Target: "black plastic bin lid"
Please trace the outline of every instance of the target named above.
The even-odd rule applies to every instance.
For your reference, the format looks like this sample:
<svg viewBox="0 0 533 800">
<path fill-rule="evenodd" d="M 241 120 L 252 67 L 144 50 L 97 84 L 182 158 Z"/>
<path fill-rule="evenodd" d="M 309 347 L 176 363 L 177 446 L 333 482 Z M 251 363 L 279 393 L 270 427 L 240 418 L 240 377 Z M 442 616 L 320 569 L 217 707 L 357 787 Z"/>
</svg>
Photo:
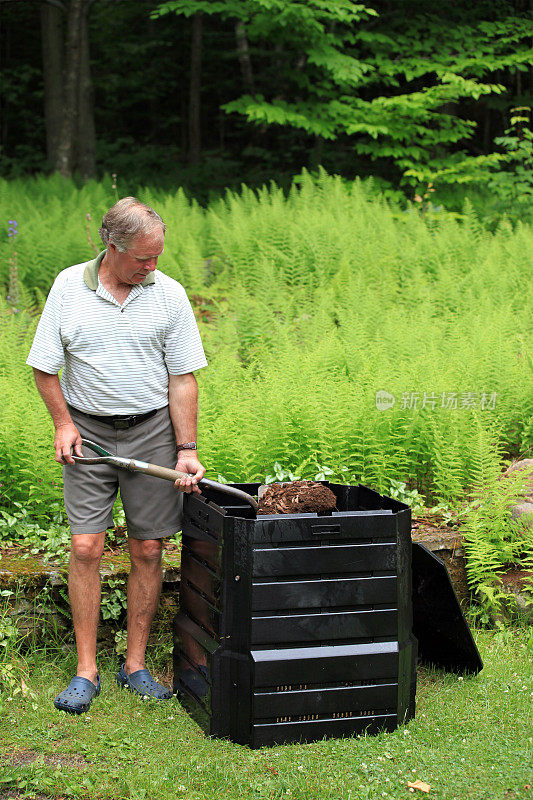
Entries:
<svg viewBox="0 0 533 800">
<path fill-rule="evenodd" d="M 422 544 L 413 541 L 412 550 L 413 605 L 413 632 L 418 641 L 418 653 L 421 662 L 431 664 L 451 672 L 478 673 L 484 666 L 443 562 Z"/>
</svg>

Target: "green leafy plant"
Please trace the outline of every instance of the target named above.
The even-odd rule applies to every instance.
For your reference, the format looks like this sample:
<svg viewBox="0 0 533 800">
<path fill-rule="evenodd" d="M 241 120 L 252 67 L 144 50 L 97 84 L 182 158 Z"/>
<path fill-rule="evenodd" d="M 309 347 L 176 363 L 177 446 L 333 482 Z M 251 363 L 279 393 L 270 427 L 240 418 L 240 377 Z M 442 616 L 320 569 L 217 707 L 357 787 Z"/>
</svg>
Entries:
<svg viewBox="0 0 533 800">
<path fill-rule="evenodd" d="M 5 599 L 11 600 L 15 594 L 12 590 L 5 589 L 0 592 L 2 603 L 0 607 L 0 714 L 5 710 L 5 701 L 14 697 L 19 694 L 25 696 L 36 697 L 24 680 L 26 676 L 20 657 L 20 648 L 25 636 L 16 625 L 12 616 L 10 605 L 6 604 Z"/>
<path fill-rule="evenodd" d="M 436 523 L 452 528 L 459 528 L 463 520 L 469 509 L 471 504 L 464 502 L 453 507 L 445 504 L 439 504 L 426 509 L 421 515 L 433 519 Z"/>
<path fill-rule="evenodd" d="M 70 547 L 70 530 L 65 518 L 65 513 L 58 503 L 51 504 L 48 515 L 43 519 L 39 502 L 36 508 L 30 506 L 31 511 L 19 501 L 14 501 L 10 512 L 0 508 L 0 544 L 5 546 L 15 544 L 22 546 L 25 550 L 25 556 L 41 554 L 45 560 L 56 560 L 63 561 L 68 558 Z"/>
<path fill-rule="evenodd" d="M 442 205 L 435 205 L 432 201 L 432 196 L 435 191 L 435 189 L 432 182 L 430 181 L 423 192 L 420 188 L 420 193 L 414 193 L 413 202 L 416 203 L 421 214 L 425 214 L 431 212 L 435 213 L 443 210 L 444 206 Z"/>
<path fill-rule="evenodd" d="M 466 512 L 462 530 L 466 557 L 466 570 L 469 584 L 479 597 L 484 621 L 488 620 L 491 613 L 497 613 L 502 606 L 506 606 L 513 612 L 514 597 L 503 591 L 497 577 L 507 568 L 523 565 L 526 569 L 533 564 L 533 530 L 523 519 L 513 519 L 512 507 L 524 493 L 527 470 L 516 471 L 505 478 L 493 477 L 477 485 L 473 498 Z"/>
<path fill-rule="evenodd" d="M 425 508 L 425 498 L 415 489 L 409 491 L 405 482 L 390 480 L 389 488 L 386 491 L 387 495 L 404 503 L 410 506 L 413 512 L 413 514 Z"/>
<path fill-rule="evenodd" d="M 477 124 L 461 109 L 502 94 L 506 87 L 493 79 L 496 74 L 527 70 L 530 59 L 531 22 L 527 14 L 505 4 L 460 5 L 447 0 L 429 8 L 425 2 L 408 2 L 402 15 L 394 4 L 360 3 L 343 0 L 328 4 L 315 0 L 224 0 L 214 3 L 207 0 L 165 0 L 153 13 L 154 17 L 171 14 L 183 17 L 214 15 L 222 25 L 230 22 L 236 27 L 244 81 L 232 87 L 235 96 L 221 107 L 226 113 L 239 115 L 255 126 L 297 129 L 315 140 L 318 161 L 323 141 L 344 141 L 356 155 L 398 174 L 406 190 L 432 180 L 454 184 L 476 181 L 498 162 L 498 153 L 476 156 L 469 154 L 464 145 L 475 135 Z M 256 57 L 261 68 L 253 70 Z"/>
<path fill-rule="evenodd" d="M 21 689 L 19 677 L 19 671 L 14 663 L 0 660 L 0 709 L 4 711 L 4 697 L 12 698 L 21 692 Z"/>
<path fill-rule="evenodd" d="M 301 476 L 295 474 L 289 470 L 284 470 L 281 465 L 275 461 L 273 474 L 267 474 L 264 480 L 265 484 L 268 484 L 276 482 L 292 481 L 301 480 Z"/>
<path fill-rule="evenodd" d="M 126 584 L 125 580 L 118 578 L 108 578 L 102 585 L 101 604 L 101 612 L 103 620 L 110 620 L 117 621 L 123 614 L 127 607 L 127 595 L 123 588 Z"/>
<path fill-rule="evenodd" d="M 461 214 L 411 213 L 392 197 L 384 198 L 376 181 L 348 182 L 320 170 L 317 174 L 301 173 L 288 192 L 273 184 L 258 191 L 229 192 L 203 209 L 184 195 L 146 192 L 140 197 L 159 209 L 169 225 L 162 269 L 185 285 L 195 308 L 210 367 L 198 373 L 201 401 L 198 433 L 208 477 L 222 476 L 228 482 L 284 480 L 296 477 L 369 485 L 384 493 L 397 490 L 399 498 L 416 491 L 428 506 L 446 506 L 450 524 L 461 524 L 465 498 L 478 486 L 500 474 L 504 460 L 533 452 L 533 400 L 530 390 L 532 368 L 530 253 L 533 247 L 531 226 L 502 224 L 490 231 L 470 203 Z M 60 468 L 52 456 L 53 427 L 25 364 L 44 294 L 60 268 L 91 257 L 85 228 L 87 208 L 94 221 L 109 198 L 110 181 L 81 187 L 52 177 L 0 183 L 0 204 L 6 219 L 18 219 L 19 314 L 12 314 L 6 299 L 0 302 L 0 505 L 0 543 L 22 543 L 27 551 L 62 558 L 68 550 L 68 526 L 62 509 Z M 0 276 L 8 286 L 10 248 L 7 240 L 0 240 Z M 123 597 L 110 599 L 111 613 L 120 617 Z M 386 409 L 377 406 L 376 396 L 383 390 L 392 402 Z M 66 237 L 55 237 L 51 232 L 68 222 Z M 123 511 L 117 504 L 114 521 L 123 525 Z M 479 526 L 480 537 L 491 538 L 490 527 Z"/>
<path fill-rule="evenodd" d="M 120 630 L 115 633 L 114 637 L 115 645 L 115 651 L 118 656 L 125 656 L 127 649 L 127 631 L 123 630 Z"/>
<path fill-rule="evenodd" d="M 533 133 L 530 120 L 531 114 L 531 107 L 524 106 L 511 109 L 510 125 L 506 130 L 504 135 L 495 139 L 495 143 L 502 148 L 503 152 L 497 166 L 492 169 L 488 185 L 498 198 L 502 208 L 509 217 L 516 219 L 530 212 L 533 205 Z"/>
<path fill-rule="evenodd" d="M 0 648 L 3 648 L 4 652 L 13 647 L 15 642 L 20 638 L 18 629 L 8 617 L 4 616 L 0 621 Z"/>
</svg>

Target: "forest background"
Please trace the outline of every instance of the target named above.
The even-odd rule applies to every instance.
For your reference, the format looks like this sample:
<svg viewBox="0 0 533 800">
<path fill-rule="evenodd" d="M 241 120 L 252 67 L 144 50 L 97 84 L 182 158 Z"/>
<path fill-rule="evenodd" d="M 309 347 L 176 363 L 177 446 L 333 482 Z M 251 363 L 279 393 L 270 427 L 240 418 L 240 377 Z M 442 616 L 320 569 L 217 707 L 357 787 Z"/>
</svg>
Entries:
<svg viewBox="0 0 533 800">
<path fill-rule="evenodd" d="M 251 187 L 272 180 L 285 187 L 303 167 L 315 171 L 319 165 L 346 178 L 372 176 L 386 189 L 421 198 L 430 182 L 439 189 L 438 203 L 459 209 L 468 186 L 470 196 L 486 214 L 519 202 L 521 215 L 529 212 L 532 190 L 529 115 L 533 85 L 531 0 L 446 0 L 442 2 L 374 0 L 366 5 L 348 0 L 177 0 L 161 3 L 144 0 L 1 0 L 0 163 L 4 177 L 52 170 L 84 179 L 117 172 L 125 182 L 173 187 L 180 184 L 201 201 L 244 182 Z"/>
</svg>

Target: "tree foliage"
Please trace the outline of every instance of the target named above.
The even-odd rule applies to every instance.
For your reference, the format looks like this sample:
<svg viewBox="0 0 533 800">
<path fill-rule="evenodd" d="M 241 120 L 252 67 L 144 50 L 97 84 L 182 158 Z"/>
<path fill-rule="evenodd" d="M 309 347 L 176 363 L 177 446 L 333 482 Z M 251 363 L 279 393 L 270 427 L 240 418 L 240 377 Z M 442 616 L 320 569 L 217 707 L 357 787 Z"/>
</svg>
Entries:
<svg viewBox="0 0 533 800">
<path fill-rule="evenodd" d="M 89 133 L 93 93 L 97 168 L 148 181 L 157 178 L 193 187 L 204 196 L 215 188 L 238 187 L 241 178 L 256 184 L 272 177 L 287 181 L 305 165 L 315 170 L 319 164 L 347 176 L 376 174 L 412 194 L 412 185 L 431 182 L 435 185 L 488 182 L 500 168 L 512 175 L 512 161 L 501 159 L 503 142 L 495 143 L 510 126 L 510 108 L 532 106 L 531 13 L 527 0 L 444 1 L 432 5 L 423 0 L 353 2 L 349 0 L 174 0 L 158 4 L 153 0 L 56 0 L 0 2 L 0 24 L 5 45 L 1 55 L 3 90 L 0 146 L 4 169 L 19 173 L 44 167 L 43 143 L 47 140 L 49 165 L 57 167 L 49 87 L 69 85 L 67 51 L 63 60 L 63 77 L 51 80 L 51 55 L 65 48 L 72 8 L 83 6 L 89 47 L 82 59 L 85 90 L 78 96 L 78 150 L 71 162 L 80 174 L 92 174 L 90 147 L 82 136 Z M 35 12 L 40 8 L 61 21 L 63 47 L 52 47 L 51 34 Z M 74 105 L 72 92 L 63 114 Z M 42 114 L 43 95 L 48 114 Z"/>
<path fill-rule="evenodd" d="M 409 0 L 401 5 L 373 2 L 371 6 L 345 0 L 327 4 L 319 0 L 260 0 L 208 2 L 204 0 L 169 0 L 158 7 L 157 15 L 172 13 L 185 16 L 198 13 L 242 21 L 261 67 L 258 93 L 240 95 L 222 106 L 227 113 L 238 113 L 254 124 L 290 126 L 325 139 L 335 140 L 344 134 L 352 137 L 354 151 L 373 160 L 390 160 L 408 182 L 421 182 L 433 176 L 448 182 L 476 180 L 496 160 L 491 155 L 473 156 L 458 148 L 473 135 L 477 122 L 454 112 L 456 104 L 504 92 L 506 87 L 493 77 L 507 69 L 526 71 L 532 59 L 533 22 L 507 4 L 496 2 L 469 4 L 448 0 L 430 7 L 424 0 Z"/>
</svg>

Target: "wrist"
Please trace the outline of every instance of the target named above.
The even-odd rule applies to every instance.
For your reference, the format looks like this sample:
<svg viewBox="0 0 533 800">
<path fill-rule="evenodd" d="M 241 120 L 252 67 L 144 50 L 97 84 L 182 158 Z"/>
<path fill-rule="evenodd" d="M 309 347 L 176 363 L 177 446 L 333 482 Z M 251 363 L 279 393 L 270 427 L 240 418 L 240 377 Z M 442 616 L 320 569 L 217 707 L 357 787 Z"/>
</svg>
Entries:
<svg viewBox="0 0 533 800">
<path fill-rule="evenodd" d="M 178 456 L 182 453 L 188 454 L 197 452 L 197 443 L 194 441 L 188 441 L 186 442 L 178 443 L 177 448 Z"/>
<path fill-rule="evenodd" d="M 56 422 L 54 419 L 54 425 L 56 430 L 63 427 L 68 426 L 74 426 L 72 419 L 68 419 L 70 420 L 58 421 Z"/>
</svg>

